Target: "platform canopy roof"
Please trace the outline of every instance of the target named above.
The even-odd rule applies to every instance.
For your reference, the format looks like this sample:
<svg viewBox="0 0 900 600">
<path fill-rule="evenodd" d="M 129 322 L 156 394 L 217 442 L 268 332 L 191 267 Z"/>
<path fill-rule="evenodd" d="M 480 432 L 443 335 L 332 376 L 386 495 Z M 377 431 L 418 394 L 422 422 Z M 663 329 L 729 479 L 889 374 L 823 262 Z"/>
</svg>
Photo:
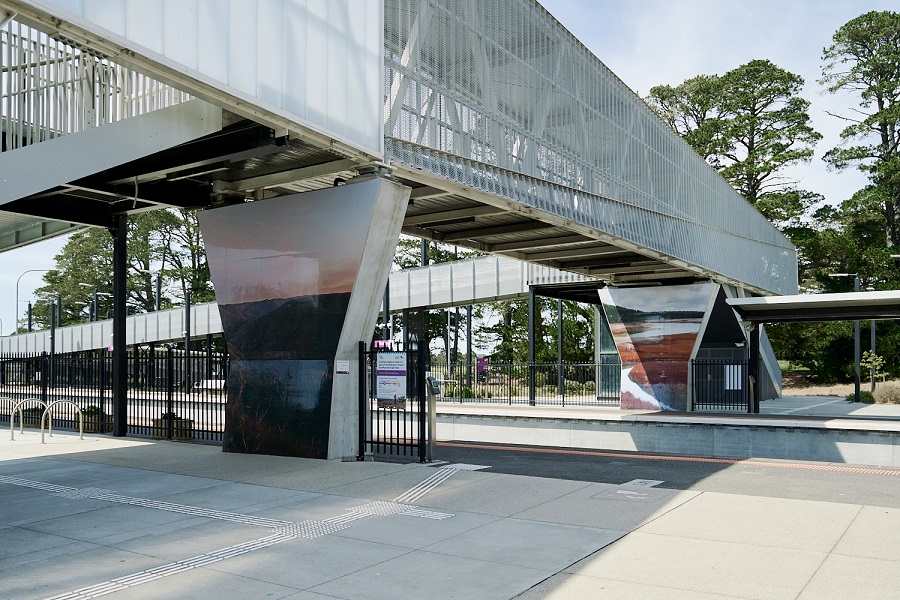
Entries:
<svg viewBox="0 0 900 600">
<path fill-rule="evenodd" d="M 813 294 L 744 298 L 733 298 L 726 300 L 744 321 L 756 323 L 765 323 L 870 319 L 900 319 L 900 290 L 881 291 L 823 294 Z"/>
</svg>

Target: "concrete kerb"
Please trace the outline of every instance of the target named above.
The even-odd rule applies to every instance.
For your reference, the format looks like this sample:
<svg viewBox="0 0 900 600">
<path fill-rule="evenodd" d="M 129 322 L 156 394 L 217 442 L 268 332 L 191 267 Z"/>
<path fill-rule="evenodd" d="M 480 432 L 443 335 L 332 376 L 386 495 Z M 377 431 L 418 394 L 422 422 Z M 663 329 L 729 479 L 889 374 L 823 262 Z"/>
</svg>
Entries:
<svg viewBox="0 0 900 600">
<path fill-rule="evenodd" d="M 900 420 L 879 419 L 788 417 L 770 415 L 721 415 L 627 411 L 602 408 L 568 408 L 466 404 L 460 405 L 443 403 L 438 406 L 438 441 L 461 441 L 586 448 L 603 450 L 653 452 L 731 458 L 771 458 L 889 466 L 900 466 Z"/>
</svg>

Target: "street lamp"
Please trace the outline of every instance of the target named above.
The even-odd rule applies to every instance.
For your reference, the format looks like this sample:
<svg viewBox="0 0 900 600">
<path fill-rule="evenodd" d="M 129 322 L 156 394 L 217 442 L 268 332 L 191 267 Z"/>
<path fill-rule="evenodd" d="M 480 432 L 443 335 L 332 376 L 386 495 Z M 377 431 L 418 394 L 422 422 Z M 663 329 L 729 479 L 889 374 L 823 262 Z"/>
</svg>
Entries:
<svg viewBox="0 0 900 600">
<path fill-rule="evenodd" d="M 88 312 L 89 322 L 91 318 L 90 302 L 89 304 L 88 302 L 77 301 L 70 303 L 75 306 L 82 307 L 88 307 Z M 80 314 L 80 309 L 79 307 L 78 313 Z"/>
<path fill-rule="evenodd" d="M 854 323 L 854 353 L 855 375 L 855 402 L 860 402 L 860 383 L 861 379 L 860 374 L 860 322 L 857 318 Z M 854 277 L 854 292 L 860 292 L 860 279 L 857 273 L 835 273 L 828 276 L 835 278 L 840 277 Z"/>
<path fill-rule="evenodd" d="M 91 284 L 79 282 L 77 285 L 88 288 L 93 288 L 93 304 L 91 321 L 99 321 L 99 296 L 110 297 L 113 295 L 105 292 L 99 292 L 97 287 Z"/>
<path fill-rule="evenodd" d="M 19 296 L 19 283 L 22 277 L 26 274 L 32 272 L 47 272 L 52 269 L 29 269 L 20 274 L 17 280 L 16 287 L 16 318 L 15 329 L 17 332 L 18 324 L 18 318 Z"/>
</svg>

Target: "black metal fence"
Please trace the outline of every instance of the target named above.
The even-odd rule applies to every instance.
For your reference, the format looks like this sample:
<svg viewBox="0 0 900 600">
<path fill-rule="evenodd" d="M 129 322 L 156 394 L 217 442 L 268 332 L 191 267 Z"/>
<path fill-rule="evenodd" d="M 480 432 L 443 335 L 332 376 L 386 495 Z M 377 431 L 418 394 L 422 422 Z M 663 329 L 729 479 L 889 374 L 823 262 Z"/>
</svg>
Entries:
<svg viewBox="0 0 900 600">
<path fill-rule="evenodd" d="M 426 459 L 426 426 L 425 365 L 426 355 L 424 349 L 404 350 L 379 349 L 367 350 L 364 343 L 360 342 L 359 356 L 361 365 L 359 386 L 360 444 L 358 457 L 361 461 L 367 453 L 383 457 L 409 458 L 423 463 Z"/>
<path fill-rule="evenodd" d="M 228 362 L 225 354 L 206 352 L 186 355 L 167 349 L 135 351 L 127 355 L 127 433 L 163 439 L 190 439 L 220 441 L 223 437 Z M 58 400 L 68 400 L 82 409 L 86 432 L 108 433 L 112 431 L 112 355 L 104 350 L 52 356 L 45 353 L 38 355 L 0 355 L 0 423 L 9 423 L 15 403 L 28 399 L 36 399 L 22 406 L 25 425 L 38 425 L 43 406 Z M 58 405 L 53 414 L 53 427 L 59 429 L 78 429 L 76 410 L 70 405 Z"/>
<path fill-rule="evenodd" d="M 530 404 L 554 406 L 618 406 L 620 397 L 621 364 L 618 356 L 609 355 L 602 357 L 599 363 L 513 363 L 482 365 L 470 365 L 466 363 L 431 363 L 430 372 L 440 381 L 443 401 L 509 404 Z"/>
<path fill-rule="evenodd" d="M 748 374 L 748 359 L 694 359 L 692 363 L 693 399 L 693 406 L 694 410 L 750 412 Z"/>
</svg>

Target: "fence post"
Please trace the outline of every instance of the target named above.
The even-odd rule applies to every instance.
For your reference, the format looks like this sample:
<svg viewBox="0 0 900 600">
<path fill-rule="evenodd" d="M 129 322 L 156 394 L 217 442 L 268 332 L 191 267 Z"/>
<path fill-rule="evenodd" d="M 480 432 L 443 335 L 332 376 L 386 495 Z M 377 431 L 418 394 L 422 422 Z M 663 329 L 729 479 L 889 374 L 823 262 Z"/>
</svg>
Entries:
<svg viewBox="0 0 900 600">
<path fill-rule="evenodd" d="M 48 378 L 49 380 L 48 371 L 49 366 L 48 363 L 48 356 L 46 352 L 42 352 L 41 357 L 41 398 L 45 405 L 48 403 Z"/>
<path fill-rule="evenodd" d="M 168 346 L 166 358 L 167 384 L 166 413 L 166 439 L 171 440 L 173 436 L 174 420 L 174 378 L 174 358 L 172 348 Z"/>
<path fill-rule="evenodd" d="M 106 401 L 105 389 L 106 379 L 105 358 L 101 351 L 98 351 L 96 357 L 97 363 L 98 361 L 97 373 L 99 388 L 99 399 L 101 419 L 103 430 L 105 432 L 106 415 L 109 414 L 106 409 L 105 399 Z"/>
<path fill-rule="evenodd" d="M 565 368 L 561 360 L 558 367 L 558 386 L 560 394 L 562 401 L 562 406 L 565 407 Z"/>
<path fill-rule="evenodd" d="M 367 414 L 366 405 L 367 396 L 366 381 L 367 362 L 366 361 L 366 345 L 364 341 L 359 341 L 358 346 L 358 450 L 357 461 L 363 461 L 365 457 L 366 431 L 366 418 Z"/>
</svg>

